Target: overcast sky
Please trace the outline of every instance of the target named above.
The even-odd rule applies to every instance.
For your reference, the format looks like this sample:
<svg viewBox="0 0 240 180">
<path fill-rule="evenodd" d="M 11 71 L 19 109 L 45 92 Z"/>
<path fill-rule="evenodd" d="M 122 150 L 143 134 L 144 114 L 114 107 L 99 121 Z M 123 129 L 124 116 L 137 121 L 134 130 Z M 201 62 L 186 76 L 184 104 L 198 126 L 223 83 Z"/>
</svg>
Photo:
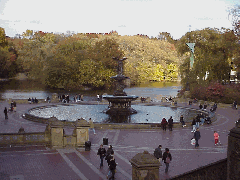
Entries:
<svg viewBox="0 0 240 180">
<path fill-rule="evenodd" d="M 116 30 L 121 35 L 130 35 L 143 34 L 156 37 L 161 32 L 168 32 L 176 39 L 181 38 L 185 33 L 189 31 L 189 25 L 191 25 L 191 30 L 202 29 L 206 27 L 219 28 L 223 27 L 228 28 L 232 28 L 231 23 L 229 19 L 227 10 L 237 3 L 240 4 L 238 0 L 0 0 L 0 27 L 4 28 L 7 36 L 13 37 L 16 34 L 21 34 L 28 29 L 36 31 L 66 33 L 66 31 L 73 31 L 76 33 L 108 33 L 112 30 Z"/>
</svg>

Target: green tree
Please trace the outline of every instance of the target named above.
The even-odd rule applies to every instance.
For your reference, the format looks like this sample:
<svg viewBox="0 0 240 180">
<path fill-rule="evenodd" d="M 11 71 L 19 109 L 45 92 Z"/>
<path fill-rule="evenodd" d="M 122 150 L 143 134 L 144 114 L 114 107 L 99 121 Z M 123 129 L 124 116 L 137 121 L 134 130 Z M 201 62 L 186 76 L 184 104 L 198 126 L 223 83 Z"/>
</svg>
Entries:
<svg viewBox="0 0 240 180">
<path fill-rule="evenodd" d="M 227 29 L 214 29 L 206 28 L 206 29 L 195 31 L 189 32 L 178 41 L 177 47 L 178 51 L 181 56 L 184 55 L 185 57 L 182 63 L 180 74 L 181 72 L 182 82 L 186 82 L 189 77 L 197 84 L 201 84 L 212 81 L 218 81 L 220 82 L 225 81 L 229 81 L 230 67 L 231 59 L 233 56 L 234 49 L 237 47 L 237 42 L 236 37 L 232 31 Z M 195 59 L 193 69 L 189 71 L 188 65 L 189 61 L 186 56 L 190 51 L 186 43 L 188 42 L 195 43 L 195 49 L 194 53 Z M 207 71 L 209 74 L 207 80 L 205 77 Z M 182 85 L 186 85 L 185 83 Z"/>
</svg>

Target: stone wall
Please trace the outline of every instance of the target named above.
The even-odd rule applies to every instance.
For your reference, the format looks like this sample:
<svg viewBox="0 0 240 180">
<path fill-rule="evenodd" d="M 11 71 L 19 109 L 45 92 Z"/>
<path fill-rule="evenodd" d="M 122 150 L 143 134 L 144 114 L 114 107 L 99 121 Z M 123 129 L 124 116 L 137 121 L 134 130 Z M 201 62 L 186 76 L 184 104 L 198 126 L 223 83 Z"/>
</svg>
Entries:
<svg viewBox="0 0 240 180">
<path fill-rule="evenodd" d="M 211 179 L 214 180 L 226 180 L 227 178 L 227 158 L 226 158 L 224 159 L 223 159 L 205 166 L 199 168 L 183 174 L 170 178 L 172 180 L 190 180 L 188 179 L 195 180 Z"/>
</svg>

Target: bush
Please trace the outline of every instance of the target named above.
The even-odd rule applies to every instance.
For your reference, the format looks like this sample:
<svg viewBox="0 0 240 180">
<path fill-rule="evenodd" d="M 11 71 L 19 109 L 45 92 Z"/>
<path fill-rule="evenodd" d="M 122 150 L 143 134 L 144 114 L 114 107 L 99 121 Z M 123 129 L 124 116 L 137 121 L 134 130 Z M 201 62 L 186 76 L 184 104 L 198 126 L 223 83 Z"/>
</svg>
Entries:
<svg viewBox="0 0 240 180">
<path fill-rule="evenodd" d="M 198 85 L 193 88 L 190 93 L 191 93 L 191 98 L 196 98 L 200 100 L 210 101 L 217 102 L 225 103 L 230 104 L 234 102 L 232 101 L 238 101 L 236 102 L 240 103 L 240 84 L 235 84 L 223 85 L 219 83 L 213 82 L 208 85 Z"/>
</svg>

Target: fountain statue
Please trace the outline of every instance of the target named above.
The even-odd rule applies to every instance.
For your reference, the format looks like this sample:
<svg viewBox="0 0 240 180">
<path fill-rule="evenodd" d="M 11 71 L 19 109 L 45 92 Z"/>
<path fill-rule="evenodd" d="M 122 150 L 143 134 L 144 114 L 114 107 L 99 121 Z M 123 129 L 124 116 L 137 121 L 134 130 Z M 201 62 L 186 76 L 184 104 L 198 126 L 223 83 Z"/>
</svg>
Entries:
<svg viewBox="0 0 240 180">
<path fill-rule="evenodd" d="M 139 96 L 131 95 L 127 95 L 124 91 L 125 86 L 124 81 L 125 79 L 129 79 L 129 77 L 124 76 L 123 73 L 123 61 L 127 59 L 126 57 L 120 59 L 116 57 L 113 57 L 113 59 L 118 61 L 118 67 L 117 72 L 119 73 L 115 76 L 111 77 L 112 78 L 115 80 L 116 89 L 113 95 L 104 95 L 103 98 L 107 100 L 108 100 L 109 104 L 108 108 L 106 112 L 106 113 L 110 115 L 115 122 L 121 122 L 121 120 L 126 119 L 126 117 L 132 114 L 136 113 L 138 112 L 131 107 L 131 102 L 137 99 L 138 97 Z"/>
</svg>

